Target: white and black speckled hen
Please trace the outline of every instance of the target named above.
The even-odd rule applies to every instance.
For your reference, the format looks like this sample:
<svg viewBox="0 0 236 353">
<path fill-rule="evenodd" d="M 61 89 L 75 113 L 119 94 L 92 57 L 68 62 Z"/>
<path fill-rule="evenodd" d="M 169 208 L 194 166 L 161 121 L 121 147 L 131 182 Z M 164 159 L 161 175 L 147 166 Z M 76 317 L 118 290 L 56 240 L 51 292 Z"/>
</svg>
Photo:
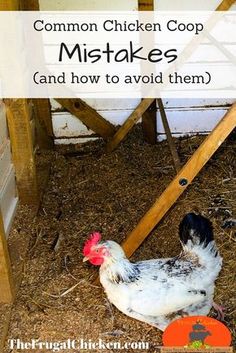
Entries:
<svg viewBox="0 0 236 353">
<path fill-rule="evenodd" d="M 162 330 L 172 321 L 183 316 L 196 315 L 207 315 L 213 305 L 221 313 L 221 308 L 213 302 L 215 281 L 221 269 L 222 261 L 215 244 L 211 222 L 203 216 L 190 213 L 184 217 L 179 227 L 180 239 L 183 249 L 181 254 L 173 258 L 147 260 L 134 263 L 129 261 L 120 245 L 113 241 L 101 241 L 100 233 L 93 233 L 85 244 L 83 251 L 84 261 L 89 260 L 92 264 L 100 266 L 100 280 L 110 302 L 126 315 L 154 326 Z"/>
</svg>

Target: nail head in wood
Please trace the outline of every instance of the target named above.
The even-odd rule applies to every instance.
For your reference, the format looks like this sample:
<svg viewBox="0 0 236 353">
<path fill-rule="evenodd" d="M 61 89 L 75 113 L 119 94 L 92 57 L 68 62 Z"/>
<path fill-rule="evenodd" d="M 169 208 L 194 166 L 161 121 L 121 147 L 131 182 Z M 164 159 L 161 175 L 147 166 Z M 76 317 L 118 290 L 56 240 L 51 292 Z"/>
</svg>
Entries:
<svg viewBox="0 0 236 353">
<path fill-rule="evenodd" d="M 182 186 L 186 186 L 188 184 L 188 180 L 186 178 L 182 178 L 179 180 L 179 184 Z"/>
</svg>

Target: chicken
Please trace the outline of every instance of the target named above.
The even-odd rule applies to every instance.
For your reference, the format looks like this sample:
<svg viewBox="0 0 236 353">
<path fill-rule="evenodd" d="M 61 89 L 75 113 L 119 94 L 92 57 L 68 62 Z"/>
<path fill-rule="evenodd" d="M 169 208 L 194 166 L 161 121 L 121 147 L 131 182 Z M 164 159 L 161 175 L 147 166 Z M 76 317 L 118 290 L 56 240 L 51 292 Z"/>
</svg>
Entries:
<svg viewBox="0 0 236 353">
<path fill-rule="evenodd" d="M 214 283 L 222 267 L 222 260 L 216 247 L 213 237 L 213 231 L 211 222 L 203 216 L 189 213 L 183 219 L 179 227 L 179 235 L 183 250 L 178 256 L 171 258 L 155 259 L 133 263 L 129 261 L 120 245 L 113 241 L 101 241 L 101 233 L 93 233 L 86 242 L 83 249 L 84 261 L 88 260 L 94 265 L 100 266 L 100 280 L 109 300 L 113 304 L 123 313 L 135 319 L 145 322 L 162 330 L 172 321 L 183 316 L 207 315 L 213 305 Z"/>
</svg>

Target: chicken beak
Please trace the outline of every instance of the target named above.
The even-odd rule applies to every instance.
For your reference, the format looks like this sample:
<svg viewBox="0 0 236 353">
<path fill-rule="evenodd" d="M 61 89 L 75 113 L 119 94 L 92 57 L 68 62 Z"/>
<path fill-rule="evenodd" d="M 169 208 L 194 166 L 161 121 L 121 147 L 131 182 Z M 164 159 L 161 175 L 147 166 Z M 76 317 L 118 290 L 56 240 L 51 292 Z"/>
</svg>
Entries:
<svg viewBox="0 0 236 353">
<path fill-rule="evenodd" d="M 89 257 L 85 256 L 83 259 L 83 262 L 85 262 L 89 260 Z"/>
</svg>

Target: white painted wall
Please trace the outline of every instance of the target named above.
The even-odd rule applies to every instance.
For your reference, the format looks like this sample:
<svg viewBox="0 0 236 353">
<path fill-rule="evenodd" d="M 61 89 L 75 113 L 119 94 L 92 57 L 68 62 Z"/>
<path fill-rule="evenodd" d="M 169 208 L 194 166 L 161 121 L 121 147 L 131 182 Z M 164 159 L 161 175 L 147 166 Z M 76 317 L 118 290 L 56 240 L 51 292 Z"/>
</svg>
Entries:
<svg viewBox="0 0 236 353">
<path fill-rule="evenodd" d="M 232 104 L 234 100 L 228 100 L 228 101 L 221 99 L 216 100 L 200 99 L 192 99 L 184 100 L 177 99 L 175 100 L 163 100 L 169 123 L 173 136 L 177 137 L 185 135 L 190 135 L 198 133 L 205 134 L 209 133 L 216 125 L 227 111 L 228 107 L 225 104 Z M 66 112 L 60 112 L 53 110 L 59 106 L 52 101 L 53 113 L 52 112 L 54 131 L 56 138 L 56 143 L 60 144 L 77 143 L 82 143 L 92 139 L 87 136 L 89 135 L 93 135 L 93 131 L 87 129 L 77 118 Z M 88 102 L 92 107 L 97 109 L 100 114 L 115 125 L 121 125 L 128 117 L 138 104 L 139 100 L 125 100 L 114 108 L 114 100 L 109 100 L 107 107 L 105 101 L 100 102 L 96 100 L 95 102 Z M 158 110 L 157 115 L 157 124 L 158 140 L 162 140 L 166 138 L 160 115 Z"/>
<path fill-rule="evenodd" d="M 164 103 L 172 132 L 176 137 L 185 134 L 190 134 L 198 132 L 203 133 L 207 133 L 212 130 L 217 123 L 227 110 L 226 104 L 232 104 L 233 100 L 226 100 L 218 99 L 214 100 L 204 99 L 191 99 L 186 100 L 180 99 L 165 100 Z M 111 1 L 105 0 L 92 0 L 88 1 L 82 0 L 59 0 L 55 1 L 49 0 L 40 0 L 40 6 L 41 10 L 83 10 L 87 11 L 92 10 L 138 10 L 138 0 L 115 0 Z M 76 118 L 65 112 L 57 112 L 56 110 L 60 107 L 55 101 L 51 100 L 54 131 L 56 138 L 56 143 L 77 143 L 84 142 L 88 140 L 87 136 L 94 133 L 89 130 Z M 123 123 L 138 104 L 139 100 L 129 99 L 131 100 L 111 99 L 87 99 L 86 102 L 99 112 L 102 116 L 110 121 L 115 125 L 119 125 Z M 214 10 L 221 2 L 221 0 L 155 0 L 155 10 L 161 10 L 165 11 L 172 10 L 188 11 L 205 10 Z M 157 129 L 159 136 L 159 141 L 165 137 L 159 113 L 157 111 Z M 236 4 L 231 9 L 236 10 Z"/>
<path fill-rule="evenodd" d="M 7 236 L 9 232 L 11 224 L 13 220 L 18 200 L 16 189 L 15 176 L 13 165 L 11 161 L 11 152 L 6 120 L 5 107 L 2 101 L 0 99 L 0 207 L 3 218 L 4 226 Z"/>
<path fill-rule="evenodd" d="M 59 112 L 55 111 L 61 106 L 55 100 L 51 100 L 52 110 L 52 117 L 55 136 L 59 138 L 55 142 L 61 144 L 66 143 L 80 143 L 88 141 L 87 135 L 93 134 L 93 131 L 87 129 L 77 118 L 66 112 Z M 98 111 L 100 115 L 101 115 L 115 125 L 121 125 L 128 117 L 138 104 L 141 101 L 138 99 L 121 99 L 117 100 L 111 99 L 87 99 L 86 102 L 92 107 Z"/>
</svg>

